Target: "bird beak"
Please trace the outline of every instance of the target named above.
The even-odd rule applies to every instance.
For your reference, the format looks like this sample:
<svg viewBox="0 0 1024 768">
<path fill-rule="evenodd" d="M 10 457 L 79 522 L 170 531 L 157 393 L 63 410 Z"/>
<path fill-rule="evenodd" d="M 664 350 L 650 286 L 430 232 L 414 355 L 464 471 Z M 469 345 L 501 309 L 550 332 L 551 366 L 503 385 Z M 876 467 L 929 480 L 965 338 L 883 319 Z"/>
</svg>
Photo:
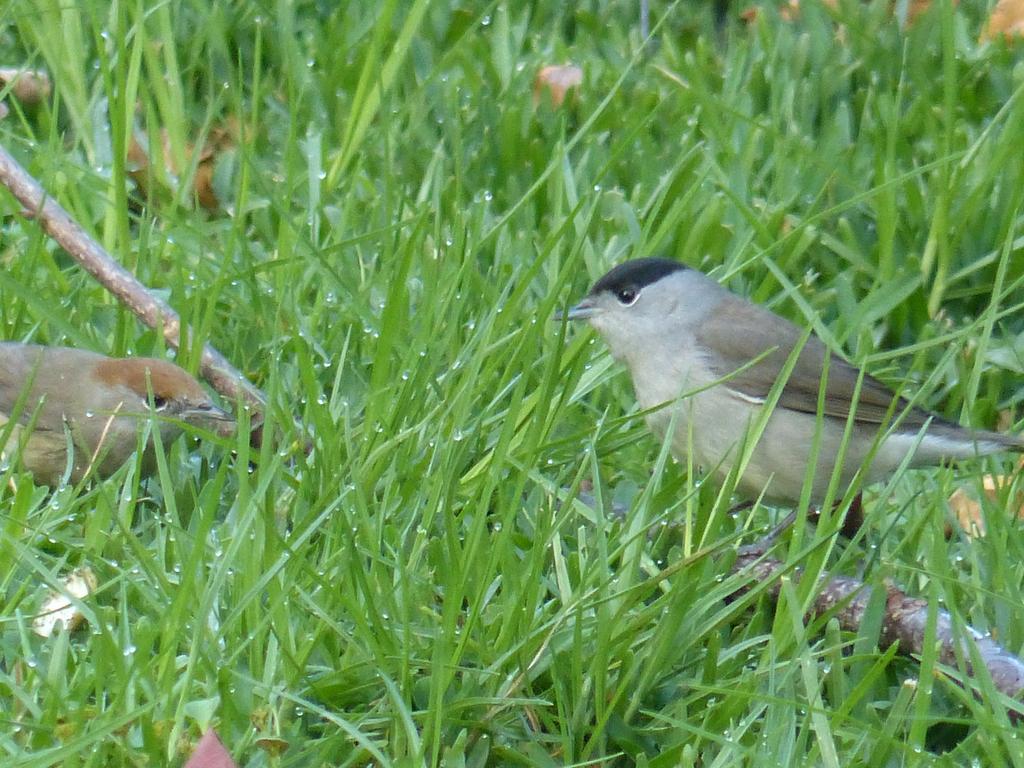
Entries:
<svg viewBox="0 0 1024 768">
<path fill-rule="evenodd" d="M 557 322 L 561 322 L 563 319 L 571 321 L 588 319 L 598 312 L 598 308 L 591 298 L 587 297 L 563 313 L 560 309 L 553 314 L 553 319 Z"/>
<path fill-rule="evenodd" d="M 229 435 L 234 427 L 235 421 L 231 414 L 212 404 L 190 406 L 175 416 L 180 420 L 193 425 L 208 429 L 220 435 Z"/>
</svg>

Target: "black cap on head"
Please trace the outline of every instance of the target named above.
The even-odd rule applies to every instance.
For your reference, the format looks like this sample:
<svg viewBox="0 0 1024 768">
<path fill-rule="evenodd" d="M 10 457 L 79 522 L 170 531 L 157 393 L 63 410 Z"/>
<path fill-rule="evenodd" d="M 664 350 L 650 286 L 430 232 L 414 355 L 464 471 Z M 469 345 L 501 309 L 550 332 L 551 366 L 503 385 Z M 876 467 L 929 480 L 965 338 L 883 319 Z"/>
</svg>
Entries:
<svg viewBox="0 0 1024 768">
<path fill-rule="evenodd" d="M 590 291 L 592 296 L 606 291 L 614 292 L 624 287 L 639 289 L 651 284 L 674 272 L 685 270 L 686 266 L 678 262 L 663 258 L 655 257 L 648 257 L 627 261 L 616 266 L 599 279 Z"/>
</svg>

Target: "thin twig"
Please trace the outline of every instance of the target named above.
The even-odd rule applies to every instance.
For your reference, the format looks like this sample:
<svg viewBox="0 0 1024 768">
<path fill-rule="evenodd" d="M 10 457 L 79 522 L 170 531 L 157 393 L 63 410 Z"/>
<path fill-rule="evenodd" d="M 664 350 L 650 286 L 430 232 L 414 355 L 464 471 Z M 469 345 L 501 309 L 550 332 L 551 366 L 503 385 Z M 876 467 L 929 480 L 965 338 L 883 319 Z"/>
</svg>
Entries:
<svg viewBox="0 0 1024 768">
<path fill-rule="evenodd" d="M 45 192 L 42 186 L 0 144 L 0 181 L 24 207 L 28 215 L 38 220 L 43 229 L 89 273 L 148 326 L 161 332 L 169 345 L 178 349 L 181 345 L 182 326 L 180 316 L 165 302 L 153 294 L 130 272 L 122 266 L 76 222 L 64 208 Z M 266 396 L 212 346 L 206 342 L 203 347 L 200 360 L 200 373 L 218 393 L 233 402 L 240 398 L 257 412 L 253 418 L 254 427 L 259 421 L 266 404 Z M 186 326 L 186 337 L 191 334 Z"/>
<path fill-rule="evenodd" d="M 948 612 L 938 609 L 936 618 L 935 641 L 938 645 L 938 661 L 955 667 L 960 659 L 967 659 L 967 674 L 976 677 L 971 660 L 973 656 L 969 645 L 973 644 L 977 650 L 977 658 L 984 664 L 995 688 L 1006 696 L 1019 700 L 1024 687 L 1024 662 L 994 641 L 991 637 L 968 626 L 963 628 L 970 639 L 961 638 Z M 879 643 L 882 648 L 898 641 L 900 652 L 907 655 L 920 655 L 924 649 L 928 617 L 931 610 L 927 600 L 910 597 L 894 586 L 886 585 L 886 602 Z M 817 614 L 833 613 L 843 629 L 852 632 L 858 631 L 873 595 L 873 588 L 857 579 L 823 574 L 819 581 L 812 610 Z M 767 593 L 772 600 L 777 600 L 781 589 L 779 576 L 787 572 L 787 566 L 779 560 L 760 556 L 765 548 L 756 545 L 748 552 L 741 552 L 733 566 L 733 572 L 750 574 L 756 583 L 769 583 Z M 1012 713 L 1017 717 L 1024 716 L 1024 701 L 1019 710 Z"/>
</svg>

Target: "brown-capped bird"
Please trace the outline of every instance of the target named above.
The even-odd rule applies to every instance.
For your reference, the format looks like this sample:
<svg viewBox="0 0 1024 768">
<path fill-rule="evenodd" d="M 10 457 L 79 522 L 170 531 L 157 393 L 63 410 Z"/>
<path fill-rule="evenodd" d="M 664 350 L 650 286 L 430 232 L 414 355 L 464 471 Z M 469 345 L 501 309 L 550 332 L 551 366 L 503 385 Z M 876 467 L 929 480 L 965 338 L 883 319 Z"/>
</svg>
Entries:
<svg viewBox="0 0 1024 768">
<path fill-rule="evenodd" d="M 71 482 L 78 482 L 90 471 L 99 477 L 107 477 L 123 464 L 138 447 L 138 430 L 148 419 L 154 419 L 153 435 L 158 433 L 166 446 L 182 432 L 182 423 L 221 431 L 233 419 L 216 405 L 194 377 L 170 361 L 152 358 L 114 358 L 83 350 L 0 341 L 0 439 L 6 434 L 6 443 L 0 443 L 3 457 L 31 471 L 36 482 L 56 487 L 66 475 Z M 143 467 L 148 473 L 155 466 L 151 441 L 147 446 Z M 8 423 L 16 411 L 16 423 L 12 429 Z"/>
</svg>

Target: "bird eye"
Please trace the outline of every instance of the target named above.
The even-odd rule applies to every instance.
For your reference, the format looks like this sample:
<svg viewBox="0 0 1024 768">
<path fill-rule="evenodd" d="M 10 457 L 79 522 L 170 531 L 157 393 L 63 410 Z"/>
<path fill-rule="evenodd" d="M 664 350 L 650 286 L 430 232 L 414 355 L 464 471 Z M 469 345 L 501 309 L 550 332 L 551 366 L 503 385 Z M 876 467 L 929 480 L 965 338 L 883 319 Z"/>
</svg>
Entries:
<svg viewBox="0 0 1024 768">
<path fill-rule="evenodd" d="M 168 399 L 162 396 L 154 395 L 153 400 L 153 404 L 156 410 L 163 410 L 168 404 Z"/>
<path fill-rule="evenodd" d="M 615 290 L 614 294 L 619 302 L 625 306 L 629 306 L 635 303 L 639 296 L 639 290 L 633 286 L 624 286 Z"/>
</svg>

